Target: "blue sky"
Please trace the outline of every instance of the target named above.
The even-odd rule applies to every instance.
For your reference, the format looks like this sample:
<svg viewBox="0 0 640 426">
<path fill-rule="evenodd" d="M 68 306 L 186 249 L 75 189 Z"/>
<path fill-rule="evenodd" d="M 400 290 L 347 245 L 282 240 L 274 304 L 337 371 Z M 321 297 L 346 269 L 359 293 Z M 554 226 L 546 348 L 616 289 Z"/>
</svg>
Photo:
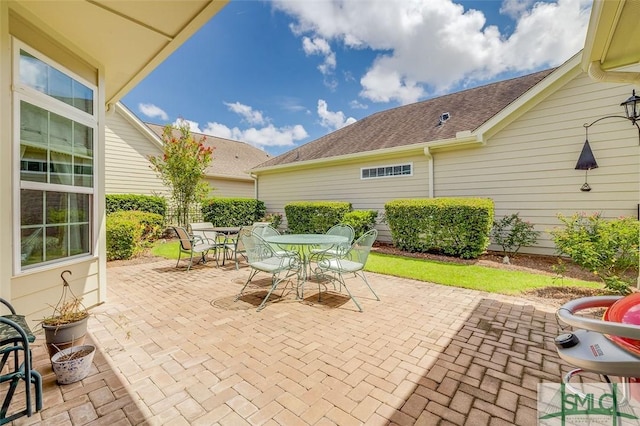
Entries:
<svg viewBox="0 0 640 426">
<path fill-rule="evenodd" d="M 187 122 L 193 131 L 242 141 L 278 155 L 379 111 L 559 65 L 583 48 L 592 0 L 559 0 L 551 1 L 509 0 L 454 1 L 448 0 L 331 0 L 259 1 L 233 0 L 127 95 L 122 102 L 144 121 L 159 124 Z"/>
</svg>

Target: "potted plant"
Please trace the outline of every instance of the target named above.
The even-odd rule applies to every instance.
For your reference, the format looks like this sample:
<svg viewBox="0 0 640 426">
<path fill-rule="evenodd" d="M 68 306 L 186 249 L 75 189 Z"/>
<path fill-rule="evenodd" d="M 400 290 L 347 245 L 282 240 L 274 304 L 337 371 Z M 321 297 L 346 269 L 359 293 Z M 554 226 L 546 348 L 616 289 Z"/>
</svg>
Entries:
<svg viewBox="0 0 640 426">
<path fill-rule="evenodd" d="M 42 326 L 45 332 L 45 339 L 50 357 L 62 350 L 70 347 L 83 344 L 87 330 L 87 322 L 89 313 L 82 303 L 81 298 L 76 297 L 64 276 L 67 273 L 71 274 L 70 270 L 66 270 L 61 273 L 61 277 L 63 281 L 63 291 L 60 299 L 55 307 L 51 316 L 47 317 L 42 320 Z"/>
<path fill-rule="evenodd" d="M 57 382 L 62 385 L 67 384 L 74 383 L 83 379 L 89 374 L 96 348 L 94 345 L 81 345 L 67 348 L 58 352 L 51 357 L 52 368 L 57 378 Z"/>
</svg>

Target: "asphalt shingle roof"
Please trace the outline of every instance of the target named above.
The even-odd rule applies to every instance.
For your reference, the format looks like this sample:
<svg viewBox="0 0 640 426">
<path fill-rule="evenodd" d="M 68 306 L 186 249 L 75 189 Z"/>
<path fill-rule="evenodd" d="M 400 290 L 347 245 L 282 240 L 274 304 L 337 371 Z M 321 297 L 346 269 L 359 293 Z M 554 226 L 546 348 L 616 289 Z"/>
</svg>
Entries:
<svg viewBox="0 0 640 426">
<path fill-rule="evenodd" d="M 205 175 L 224 176 L 231 178 L 238 178 L 247 179 L 249 170 L 270 159 L 272 157 L 264 151 L 243 142 L 226 139 L 204 134 L 192 132 L 193 137 L 197 140 L 204 137 L 206 146 L 210 146 L 215 148 L 213 154 L 214 158 L 210 165 L 205 171 Z M 162 137 L 164 126 L 149 123 L 145 123 L 152 131 Z"/>
<path fill-rule="evenodd" d="M 549 69 L 532 74 L 494 83 L 376 113 L 345 127 L 260 164 L 260 168 L 360 153 L 364 152 L 454 138 L 457 132 L 476 129 L 505 108 L 551 73 L 555 69 Z M 439 118 L 444 113 L 450 113 L 450 119 L 440 126 Z"/>
</svg>

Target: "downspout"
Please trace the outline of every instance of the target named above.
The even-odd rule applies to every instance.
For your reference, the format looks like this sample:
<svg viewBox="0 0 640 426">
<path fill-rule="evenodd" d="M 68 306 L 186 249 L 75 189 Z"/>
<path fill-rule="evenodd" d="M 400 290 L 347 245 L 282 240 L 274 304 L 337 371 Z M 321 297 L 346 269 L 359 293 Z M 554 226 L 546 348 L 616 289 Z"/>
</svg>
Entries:
<svg viewBox="0 0 640 426">
<path fill-rule="evenodd" d="M 434 161 L 432 153 L 430 151 L 430 147 L 424 147 L 424 154 L 428 159 L 428 169 L 429 189 L 428 187 L 429 198 L 434 198 Z"/>
<path fill-rule="evenodd" d="M 258 197 L 259 190 L 258 189 L 258 182 L 259 184 L 258 176 L 252 173 L 250 173 L 250 177 L 254 179 L 254 196 L 256 200 L 260 199 Z"/>
<path fill-rule="evenodd" d="M 588 68 L 588 75 L 594 80 L 600 82 L 625 83 L 640 85 L 640 73 L 636 72 L 614 71 L 606 71 L 601 68 L 600 61 L 592 61 Z"/>
</svg>

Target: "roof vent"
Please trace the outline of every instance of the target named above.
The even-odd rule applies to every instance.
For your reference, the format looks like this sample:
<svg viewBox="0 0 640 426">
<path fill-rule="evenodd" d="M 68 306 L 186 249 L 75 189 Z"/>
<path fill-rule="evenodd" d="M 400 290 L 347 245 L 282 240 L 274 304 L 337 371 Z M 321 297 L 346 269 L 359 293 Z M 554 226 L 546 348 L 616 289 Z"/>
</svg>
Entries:
<svg viewBox="0 0 640 426">
<path fill-rule="evenodd" d="M 449 112 L 445 112 L 441 114 L 439 118 L 439 125 L 441 125 L 448 121 L 450 117 L 450 113 Z"/>
</svg>

